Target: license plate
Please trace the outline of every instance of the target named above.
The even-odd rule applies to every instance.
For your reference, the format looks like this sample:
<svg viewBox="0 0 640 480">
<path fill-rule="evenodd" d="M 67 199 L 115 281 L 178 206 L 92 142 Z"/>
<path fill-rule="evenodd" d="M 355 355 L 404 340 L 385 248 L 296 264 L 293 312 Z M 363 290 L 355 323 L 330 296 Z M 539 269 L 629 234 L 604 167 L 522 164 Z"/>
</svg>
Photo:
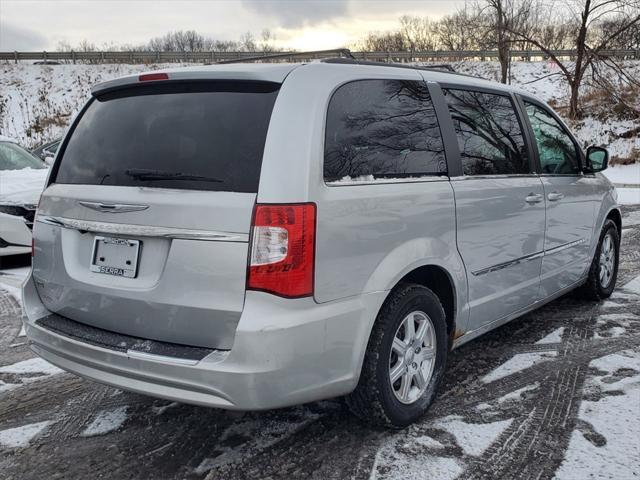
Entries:
<svg viewBox="0 0 640 480">
<path fill-rule="evenodd" d="M 141 242 L 137 240 L 99 236 L 95 236 L 90 268 L 91 271 L 99 273 L 130 278 L 135 278 L 137 274 L 138 259 Z"/>
</svg>

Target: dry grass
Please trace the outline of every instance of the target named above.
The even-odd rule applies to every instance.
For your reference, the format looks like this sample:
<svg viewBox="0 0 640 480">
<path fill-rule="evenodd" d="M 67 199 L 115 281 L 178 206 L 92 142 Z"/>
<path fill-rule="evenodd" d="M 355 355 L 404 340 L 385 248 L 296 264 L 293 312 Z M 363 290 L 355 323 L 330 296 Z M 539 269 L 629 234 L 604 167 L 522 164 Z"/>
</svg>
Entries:
<svg viewBox="0 0 640 480">
<path fill-rule="evenodd" d="M 591 86 L 582 94 L 580 99 L 581 109 L 589 112 L 589 115 L 602 120 L 612 119 L 623 120 L 636 120 L 640 118 L 640 85 L 634 84 L 628 84 L 626 85 L 620 85 L 616 88 L 615 93 L 611 90 L 597 86 Z"/>
</svg>

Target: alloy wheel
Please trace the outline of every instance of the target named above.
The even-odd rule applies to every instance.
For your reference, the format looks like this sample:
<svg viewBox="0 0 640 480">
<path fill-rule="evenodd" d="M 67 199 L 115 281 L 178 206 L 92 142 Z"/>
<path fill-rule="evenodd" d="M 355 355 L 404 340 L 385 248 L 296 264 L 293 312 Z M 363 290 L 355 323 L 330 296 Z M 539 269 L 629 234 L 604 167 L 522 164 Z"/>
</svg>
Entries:
<svg viewBox="0 0 640 480">
<path fill-rule="evenodd" d="M 417 401 L 423 394 L 429 384 L 434 369 L 436 352 L 436 343 L 435 330 L 430 318 L 423 311 L 413 311 L 406 316 L 400 324 L 395 334 L 392 345 L 389 362 L 389 378 L 393 392 L 397 400 L 404 404 L 411 404 Z"/>
<path fill-rule="evenodd" d="M 610 233 L 607 233 L 603 239 L 600 252 L 599 265 L 599 278 L 602 288 L 607 288 L 611 281 L 614 273 L 616 254 L 616 248 L 612 237 Z"/>
</svg>

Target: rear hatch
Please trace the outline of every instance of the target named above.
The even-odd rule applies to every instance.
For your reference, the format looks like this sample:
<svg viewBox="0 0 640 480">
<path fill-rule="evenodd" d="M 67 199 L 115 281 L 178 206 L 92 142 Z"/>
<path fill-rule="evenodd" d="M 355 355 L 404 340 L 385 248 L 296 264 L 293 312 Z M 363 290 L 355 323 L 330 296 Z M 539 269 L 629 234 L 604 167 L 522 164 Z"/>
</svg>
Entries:
<svg viewBox="0 0 640 480">
<path fill-rule="evenodd" d="M 110 331 L 153 340 L 220 349 L 230 349 L 244 302 L 249 233 L 257 193 L 266 134 L 280 83 L 259 81 L 186 81 L 150 82 L 97 93 L 81 114 L 61 148 L 48 186 L 41 199 L 35 231 L 34 279 L 40 297 L 48 309 L 73 320 Z"/>
</svg>

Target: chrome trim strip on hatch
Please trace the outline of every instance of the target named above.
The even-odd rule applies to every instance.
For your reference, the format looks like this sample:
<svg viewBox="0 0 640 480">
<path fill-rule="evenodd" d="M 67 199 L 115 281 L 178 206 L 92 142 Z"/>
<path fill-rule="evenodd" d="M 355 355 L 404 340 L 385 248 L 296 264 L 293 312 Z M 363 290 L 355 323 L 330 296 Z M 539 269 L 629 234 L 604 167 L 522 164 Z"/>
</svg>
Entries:
<svg viewBox="0 0 640 480">
<path fill-rule="evenodd" d="M 41 223 L 58 226 L 64 228 L 97 233 L 117 235 L 124 235 L 136 237 L 157 237 L 173 239 L 232 242 L 248 242 L 249 238 L 249 234 L 242 233 L 202 230 L 195 230 L 166 227 L 135 225 L 92 221 L 72 219 L 61 217 L 42 215 L 38 215 L 35 220 Z"/>
<path fill-rule="evenodd" d="M 90 209 L 105 213 L 121 213 L 139 211 L 145 210 L 150 207 L 147 205 L 121 204 L 108 204 L 99 202 L 79 201 L 78 203 L 83 206 Z"/>
</svg>

